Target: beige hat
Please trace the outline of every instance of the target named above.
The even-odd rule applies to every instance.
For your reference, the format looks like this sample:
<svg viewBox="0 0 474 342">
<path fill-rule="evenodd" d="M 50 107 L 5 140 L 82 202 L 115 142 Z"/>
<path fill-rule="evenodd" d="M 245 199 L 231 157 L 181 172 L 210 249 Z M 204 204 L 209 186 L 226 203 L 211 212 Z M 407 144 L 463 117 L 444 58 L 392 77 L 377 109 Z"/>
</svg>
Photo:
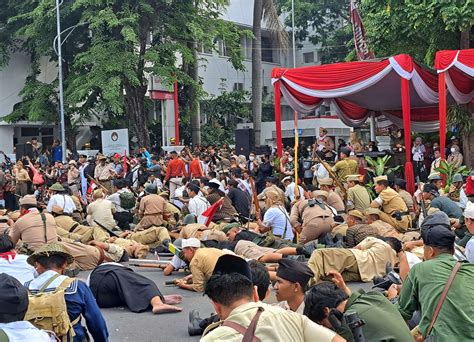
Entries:
<svg viewBox="0 0 474 342">
<path fill-rule="evenodd" d="M 321 196 L 327 198 L 329 194 L 327 191 L 321 190 L 316 190 L 312 192 L 313 199 L 314 198 Z"/>
<path fill-rule="evenodd" d="M 108 158 L 104 155 L 100 154 L 101 155 L 97 155 L 97 160 L 105 160 Z"/>
<path fill-rule="evenodd" d="M 52 213 L 56 214 L 61 215 L 64 213 L 63 208 L 57 205 L 54 205 L 52 208 Z"/>
<path fill-rule="evenodd" d="M 375 184 L 381 181 L 388 181 L 388 177 L 385 175 L 376 177 L 373 179 L 374 183 Z"/>
<path fill-rule="evenodd" d="M 74 160 L 70 160 L 68 163 L 68 164 L 73 165 L 77 165 L 77 162 Z"/>
<path fill-rule="evenodd" d="M 360 181 L 360 176 L 362 175 L 358 174 L 355 174 L 357 175 L 348 175 L 346 179 L 347 182 L 352 181 Z"/>
<path fill-rule="evenodd" d="M 93 198 L 96 199 L 101 198 L 105 195 L 104 194 L 102 189 L 98 189 L 94 191 L 93 194 Z"/>
<path fill-rule="evenodd" d="M 37 201 L 35 196 L 33 195 L 26 195 L 19 200 L 19 204 L 20 206 L 25 205 L 30 205 L 37 206 Z"/>
<path fill-rule="evenodd" d="M 368 208 L 365 212 L 366 215 L 376 215 L 380 216 L 381 212 L 379 209 L 375 208 Z"/>
<path fill-rule="evenodd" d="M 333 179 L 331 178 L 323 178 L 319 180 L 319 184 L 322 185 L 329 185 L 329 186 L 333 185 Z"/>
<path fill-rule="evenodd" d="M 290 181 L 291 183 L 292 179 L 291 176 L 288 176 L 282 179 L 282 183 L 284 183 L 286 181 Z"/>
<path fill-rule="evenodd" d="M 358 210 L 352 210 L 348 212 L 348 215 L 359 218 L 359 219 L 364 220 L 365 218 L 364 214 L 362 213 Z"/>
</svg>

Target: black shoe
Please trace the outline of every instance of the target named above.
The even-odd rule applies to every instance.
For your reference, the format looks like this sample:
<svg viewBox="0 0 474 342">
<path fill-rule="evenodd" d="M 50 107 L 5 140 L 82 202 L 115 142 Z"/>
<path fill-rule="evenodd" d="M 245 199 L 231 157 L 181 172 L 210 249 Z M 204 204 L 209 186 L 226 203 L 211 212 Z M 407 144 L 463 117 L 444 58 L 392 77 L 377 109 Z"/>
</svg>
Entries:
<svg viewBox="0 0 474 342">
<path fill-rule="evenodd" d="M 312 254 L 317 248 L 317 241 L 312 241 L 302 246 L 298 246 L 296 249 L 298 255 L 302 255 L 306 257 L 304 258 L 310 258 Z"/>
<path fill-rule="evenodd" d="M 201 328 L 200 324 L 202 320 L 199 316 L 199 312 L 197 310 L 193 310 L 189 313 L 189 317 L 188 332 L 189 336 L 200 336 L 203 334 L 204 330 L 205 329 Z"/>
</svg>

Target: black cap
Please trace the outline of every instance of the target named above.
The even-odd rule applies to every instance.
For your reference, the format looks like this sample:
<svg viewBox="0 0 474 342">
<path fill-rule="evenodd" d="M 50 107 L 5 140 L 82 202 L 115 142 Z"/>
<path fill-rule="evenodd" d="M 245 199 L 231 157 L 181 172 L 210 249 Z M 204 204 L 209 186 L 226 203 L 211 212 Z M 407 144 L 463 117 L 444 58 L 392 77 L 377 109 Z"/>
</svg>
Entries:
<svg viewBox="0 0 474 342">
<path fill-rule="evenodd" d="M 247 262 L 242 258 L 235 255 L 230 254 L 226 254 L 219 257 L 219 258 L 215 266 L 213 271 L 213 275 L 220 274 L 226 274 L 237 273 L 242 275 L 246 277 L 252 282 L 252 277 L 251 270 Z"/>
<path fill-rule="evenodd" d="M 434 226 L 443 226 L 446 228 L 450 229 L 451 227 L 450 221 L 448 215 L 445 213 L 441 211 L 437 211 L 427 216 L 423 221 L 421 225 L 421 229 L 428 228 Z"/>
<path fill-rule="evenodd" d="M 195 185 L 197 184 L 190 183 L 189 185 L 188 183 L 188 189 L 196 193 L 196 194 L 199 193 L 200 189 L 199 186 Z"/>
<path fill-rule="evenodd" d="M 270 183 L 276 184 L 277 182 L 277 178 L 275 177 L 269 176 L 271 177 L 267 177 L 266 180 L 268 182 L 272 182 Z"/>
<path fill-rule="evenodd" d="M 341 153 L 342 153 L 348 156 L 351 154 L 352 150 L 349 148 L 345 147 L 341 149 Z"/>
<path fill-rule="evenodd" d="M 394 180 L 394 184 L 402 188 L 405 188 L 406 186 L 406 182 L 405 180 L 400 178 L 397 178 Z"/>
<path fill-rule="evenodd" d="M 279 261 L 279 266 L 277 272 L 277 276 L 291 282 L 298 283 L 303 287 L 307 285 L 309 280 L 315 275 L 310 268 L 304 263 L 294 260 L 284 258 Z"/>
<path fill-rule="evenodd" d="M 209 187 L 213 189 L 219 189 L 220 187 L 220 185 L 215 182 L 211 181 L 206 185 Z"/>
<path fill-rule="evenodd" d="M 28 290 L 15 278 L 5 273 L 0 273 L 0 301 L 2 304 L 0 307 L 0 314 L 16 314 L 21 313 L 27 311 L 29 302 L 28 297 Z"/>
<path fill-rule="evenodd" d="M 423 186 L 423 192 L 427 193 L 431 193 L 432 194 L 436 197 L 440 196 L 439 195 L 438 189 L 435 185 L 431 183 L 428 183 Z"/>
<path fill-rule="evenodd" d="M 455 239 L 455 233 L 443 225 L 436 225 L 427 227 L 421 229 L 421 233 L 424 244 L 428 246 L 444 248 L 453 248 L 454 243 Z"/>
</svg>

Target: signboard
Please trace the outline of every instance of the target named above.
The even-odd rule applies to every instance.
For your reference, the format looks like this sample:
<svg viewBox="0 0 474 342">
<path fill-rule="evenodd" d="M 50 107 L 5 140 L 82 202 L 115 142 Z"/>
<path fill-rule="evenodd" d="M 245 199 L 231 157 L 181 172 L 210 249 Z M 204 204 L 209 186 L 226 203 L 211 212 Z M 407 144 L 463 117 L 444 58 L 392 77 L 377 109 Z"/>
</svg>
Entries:
<svg viewBox="0 0 474 342">
<path fill-rule="evenodd" d="M 125 151 L 129 154 L 129 146 L 128 129 L 118 129 L 116 130 L 106 130 L 101 132 L 102 144 L 102 154 L 107 155 L 118 153 L 123 155 Z"/>
</svg>

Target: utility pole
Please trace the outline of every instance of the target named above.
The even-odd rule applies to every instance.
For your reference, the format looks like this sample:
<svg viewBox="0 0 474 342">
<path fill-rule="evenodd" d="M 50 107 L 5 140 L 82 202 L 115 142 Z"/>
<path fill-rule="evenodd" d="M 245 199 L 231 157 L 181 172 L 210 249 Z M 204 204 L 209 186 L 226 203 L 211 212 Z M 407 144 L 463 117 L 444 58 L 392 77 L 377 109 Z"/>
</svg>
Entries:
<svg viewBox="0 0 474 342">
<path fill-rule="evenodd" d="M 62 50 L 61 43 L 62 45 L 61 37 L 60 14 L 60 6 L 62 2 L 60 4 L 59 0 L 56 0 L 57 29 L 57 45 L 58 63 L 59 95 L 60 117 L 61 144 L 62 154 L 62 160 L 64 164 L 66 161 L 66 152 L 67 150 L 65 134 L 65 128 L 64 105 L 63 82 L 62 57 Z"/>
</svg>

